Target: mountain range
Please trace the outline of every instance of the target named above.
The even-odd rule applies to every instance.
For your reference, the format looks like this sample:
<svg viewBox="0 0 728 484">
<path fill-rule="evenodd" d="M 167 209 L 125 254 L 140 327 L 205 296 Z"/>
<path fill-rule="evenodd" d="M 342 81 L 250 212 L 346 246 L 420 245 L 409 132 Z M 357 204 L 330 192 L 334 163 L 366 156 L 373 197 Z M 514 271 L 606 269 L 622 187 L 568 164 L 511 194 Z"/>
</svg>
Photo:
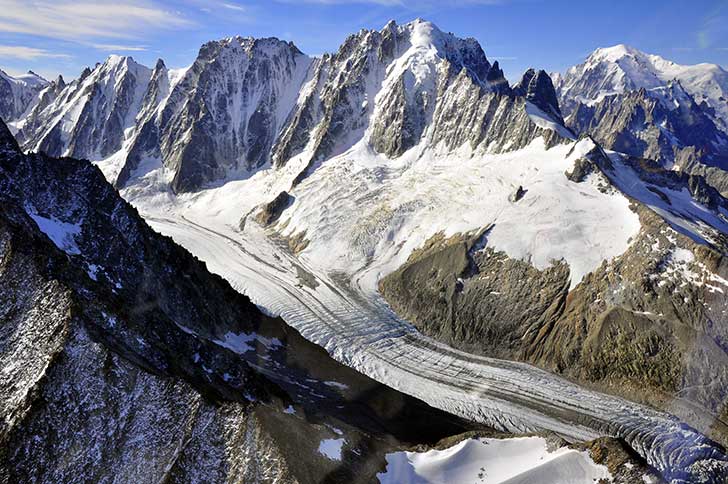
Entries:
<svg viewBox="0 0 728 484">
<path fill-rule="evenodd" d="M 4 276 L 14 283 L 3 295 L 11 321 L 3 341 L 5 440 L 14 443 L 10 475 L 40 482 L 59 481 L 82 467 L 93 469 L 93 480 L 111 480 L 109 470 L 139 476 L 135 454 L 109 454 L 116 460 L 105 469 L 71 454 L 71 435 L 80 435 L 85 457 L 102 440 L 106 450 L 129 441 L 185 442 L 154 458 L 158 475 L 181 481 L 236 475 L 236 468 L 254 469 L 258 481 L 372 480 L 378 472 L 395 471 L 401 450 L 470 448 L 467 438 L 552 432 L 590 451 L 587 467 L 602 464 L 615 483 L 653 478 L 648 463 L 668 482 L 721 482 L 728 474 L 728 298 L 728 73 L 717 65 L 682 66 L 623 45 L 598 50 L 561 75 L 531 68 L 511 84 L 474 39 L 461 39 L 422 19 L 351 34 L 336 52 L 312 58 L 281 39 L 232 37 L 204 44 L 191 67 L 170 70 L 161 59 L 150 69 L 128 57 L 112 56 L 70 81 L 1 75 L 0 116 L 7 121 L 2 156 L 5 240 Z M 94 398 L 114 391 L 146 421 L 165 421 L 156 437 L 142 433 L 117 403 L 87 424 L 81 415 L 112 404 Z M 309 458 L 317 442 L 345 440 L 344 465 Z M 52 435 L 75 466 L 67 469 L 31 435 Z M 297 423 L 307 442 L 287 442 L 280 430 L 304 407 L 307 421 Z M 239 444 L 226 463 L 199 460 Z M 41 428 L 53 410 L 78 417 Z M 432 432 L 414 431 L 418 417 L 432 420 Z M 349 395 L 337 383 L 375 396 Z M 519 483 L 539 472 L 527 466 Z M 183 424 L 186 434 L 168 437 Z M 222 439 L 211 428 L 227 429 Z"/>
</svg>

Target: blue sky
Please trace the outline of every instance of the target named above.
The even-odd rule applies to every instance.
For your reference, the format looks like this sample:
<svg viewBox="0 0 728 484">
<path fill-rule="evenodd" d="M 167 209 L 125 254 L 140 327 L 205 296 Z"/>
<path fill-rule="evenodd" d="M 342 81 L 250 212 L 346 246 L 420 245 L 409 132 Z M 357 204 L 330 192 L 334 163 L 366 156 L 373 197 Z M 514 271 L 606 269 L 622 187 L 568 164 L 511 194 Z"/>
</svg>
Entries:
<svg viewBox="0 0 728 484">
<path fill-rule="evenodd" d="M 45 76 L 61 73 L 69 79 L 77 76 L 84 66 L 93 65 L 112 53 L 131 55 L 138 61 L 151 66 L 161 56 L 169 67 L 181 67 L 192 63 L 202 42 L 232 35 L 274 36 L 295 42 L 308 55 L 334 51 L 347 35 L 362 28 L 379 29 L 391 18 L 402 24 L 420 16 L 461 37 L 473 36 L 479 40 L 490 60 L 498 59 L 510 80 L 515 80 L 529 66 L 560 71 L 580 61 L 597 47 L 624 43 L 681 63 L 713 62 L 728 67 L 728 1 L 690 0 L 631 1 L 483 0 L 418 1 L 397 0 L 185 0 L 174 2 L 163 0 L 122 0 L 113 2 L 85 0 L 0 0 L 0 67 L 12 74 L 33 70 Z"/>
</svg>

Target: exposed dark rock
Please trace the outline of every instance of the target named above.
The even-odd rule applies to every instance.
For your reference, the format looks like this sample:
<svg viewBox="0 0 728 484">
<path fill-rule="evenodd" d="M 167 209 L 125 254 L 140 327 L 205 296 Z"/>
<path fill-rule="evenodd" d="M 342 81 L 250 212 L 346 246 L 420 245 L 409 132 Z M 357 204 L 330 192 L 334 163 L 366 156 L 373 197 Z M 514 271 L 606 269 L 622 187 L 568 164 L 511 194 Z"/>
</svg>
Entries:
<svg viewBox="0 0 728 484">
<path fill-rule="evenodd" d="M 293 203 L 294 199 L 292 196 L 285 191 L 283 191 L 272 201 L 264 205 L 256 216 L 256 221 L 262 225 L 266 226 L 275 223 L 280 217 L 283 211 Z"/>
<path fill-rule="evenodd" d="M 519 185 L 513 193 L 509 196 L 509 200 L 513 203 L 517 202 L 521 199 L 522 199 L 525 194 L 527 190 L 526 190 L 521 186 Z"/>
<path fill-rule="evenodd" d="M 499 92 L 507 95 L 510 91 L 510 87 L 508 83 L 502 70 L 499 65 L 498 61 L 495 61 L 493 64 L 486 77 L 486 80 L 491 87 L 495 92 Z"/>
</svg>

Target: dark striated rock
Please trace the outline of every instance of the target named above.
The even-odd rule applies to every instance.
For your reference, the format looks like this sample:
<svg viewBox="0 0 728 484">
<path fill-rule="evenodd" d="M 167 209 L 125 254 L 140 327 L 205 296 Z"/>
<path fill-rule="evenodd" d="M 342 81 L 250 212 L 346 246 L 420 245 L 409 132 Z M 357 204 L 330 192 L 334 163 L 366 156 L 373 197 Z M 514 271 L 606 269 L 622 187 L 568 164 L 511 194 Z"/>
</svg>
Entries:
<svg viewBox="0 0 728 484">
<path fill-rule="evenodd" d="M 490 70 L 486 76 L 486 80 L 491 87 L 494 91 L 499 93 L 506 94 L 510 93 L 510 87 L 508 82 L 506 79 L 502 69 L 500 69 L 498 61 L 495 61 L 492 66 Z"/>
<path fill-rule="evenodd" d="M 533 69 L 528 69 L 519 82 L 512 90 L 515 95 L 524 97 L 530 102 L 563 125 L 563 120 L 556 93 L 554 86 L 550 77 L 545 71 L 541 70 L 537 72 Z"/>
</svg>

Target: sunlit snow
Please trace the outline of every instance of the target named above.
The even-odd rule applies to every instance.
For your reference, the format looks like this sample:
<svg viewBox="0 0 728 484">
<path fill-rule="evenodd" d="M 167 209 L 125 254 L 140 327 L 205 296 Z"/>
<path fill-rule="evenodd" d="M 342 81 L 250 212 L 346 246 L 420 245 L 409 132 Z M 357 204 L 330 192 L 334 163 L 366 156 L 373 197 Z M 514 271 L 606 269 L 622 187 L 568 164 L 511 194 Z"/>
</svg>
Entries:
<svg viewBox="0 0 728 484">
<path fill-rule="evenodd" d="M 386 471 L 377 475 L 381 484 L 447 484 L 451 483 L 510 484 L 580 484 L 596 482 L 602 479 L 610 480 L 610 474 L 606 467 L 594 463 L 587 453 L 564 447 L 549 453 L 545 439 L 538 437 L 505 439 L 467 439 L 447 449 L 422 452 L 399 452 L 388 454 Z"/>
</svg>

